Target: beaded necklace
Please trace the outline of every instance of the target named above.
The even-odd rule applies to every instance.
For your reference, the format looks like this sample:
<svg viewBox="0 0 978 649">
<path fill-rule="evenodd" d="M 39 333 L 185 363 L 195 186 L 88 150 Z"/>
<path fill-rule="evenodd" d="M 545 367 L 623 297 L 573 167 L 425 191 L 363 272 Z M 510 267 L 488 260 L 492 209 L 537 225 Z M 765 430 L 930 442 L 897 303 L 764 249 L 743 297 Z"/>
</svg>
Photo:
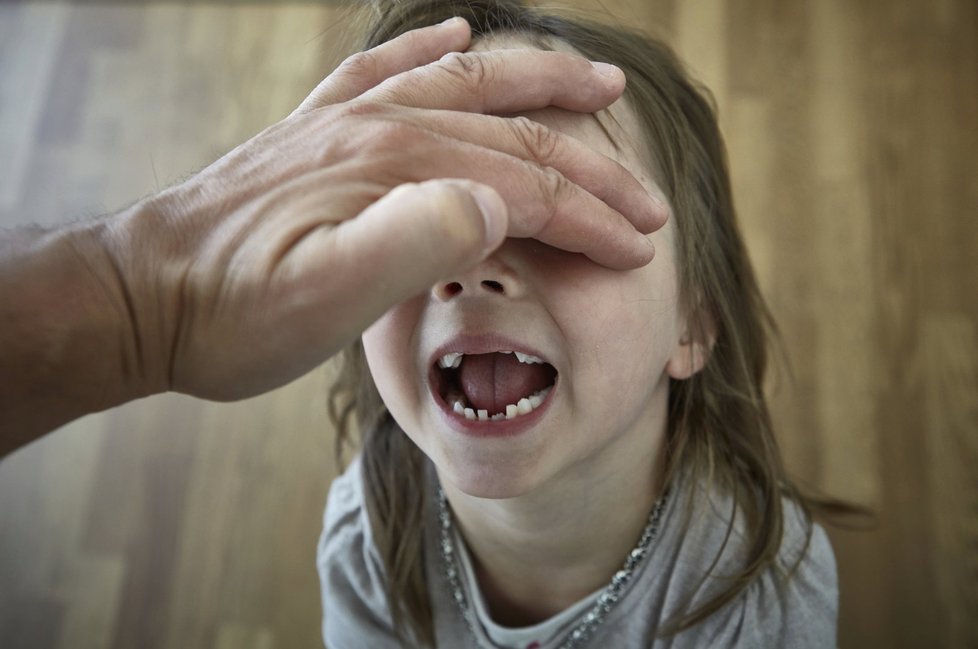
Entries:
<svg viewBox="0 0 978 649">
<path fill-rule="evenodd" d="M 622 567 L 603 590 L 594 604 L 573 629 L 569 631 L 559 649 L 573 649 L 582 645 L 587 641 L 617 603 L 621 594 L 632 578 L 640 562 L 648 555 L 651 544 L 658 534 L 661 516 L 670 491 L 666 489 L 653 507 L 646 526 L 637 544 L 627 557 Z M 438 495 L 440 530 L 440 541 L 444 572 L 459 610 L 477 644 L 484 647 L 476 630 L 477 621 L 464 593 L 459 579 L 461 568 L 458 562 L 452 530 L 452 518 L 444 492 L 439 486 Z"/>
</svg>

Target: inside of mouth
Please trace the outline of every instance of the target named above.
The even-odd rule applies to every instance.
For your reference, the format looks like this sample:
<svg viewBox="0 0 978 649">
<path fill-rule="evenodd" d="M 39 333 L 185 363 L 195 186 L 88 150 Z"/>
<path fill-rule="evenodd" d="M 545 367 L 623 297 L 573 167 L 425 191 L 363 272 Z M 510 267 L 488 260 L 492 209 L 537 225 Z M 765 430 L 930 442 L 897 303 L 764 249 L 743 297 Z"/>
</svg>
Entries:
<svg viewBox="0 0 978 649">
<path fill-rule="evenodd" d="M 470 408 L 475 411 L 485 410 L 489 417 L 507 413 L 507 406 L 515 406 L 522 400 L 536 396 L 541 400 L 547 389 L 555 385 L 557 373 L 552 365 L 545 363 L 520 363 L 514 354 L 498 353 L 465 355 L 457 369 L 435 367 L 437 388 L 440 395 L 450 407 L 460 402 L 463 408 Z"/>
</svg>

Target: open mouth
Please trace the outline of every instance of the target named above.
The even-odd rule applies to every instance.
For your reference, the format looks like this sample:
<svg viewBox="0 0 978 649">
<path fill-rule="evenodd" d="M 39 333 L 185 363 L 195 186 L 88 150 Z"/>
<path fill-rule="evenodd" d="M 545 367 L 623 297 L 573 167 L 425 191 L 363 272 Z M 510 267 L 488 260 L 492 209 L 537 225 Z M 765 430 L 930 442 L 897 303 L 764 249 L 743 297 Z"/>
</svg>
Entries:
<svg viewBox="0 0 978 649">
<path fill-rule="evenodd" d="M 528 414 L 541 405 L 557 381 L 557 370 L 541 358 L 520 352 L 499 351 L 485 354 L 465 354 L 457 352 L 448 353 L 439 358 L 432 369 L 433 388 L 455 414 L 470 420 L 495 421 L 514 418 Z"/>
</svg>

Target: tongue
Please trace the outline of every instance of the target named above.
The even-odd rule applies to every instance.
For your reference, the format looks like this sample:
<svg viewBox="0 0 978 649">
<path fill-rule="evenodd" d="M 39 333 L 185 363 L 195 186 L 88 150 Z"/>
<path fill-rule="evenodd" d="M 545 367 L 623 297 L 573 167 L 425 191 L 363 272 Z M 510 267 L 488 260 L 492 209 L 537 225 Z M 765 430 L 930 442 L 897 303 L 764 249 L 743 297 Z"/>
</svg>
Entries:
<svg viewBox="0 0 978 649">
<path fill-rule="evenodd" d="M 519 362 L 514 354 L 490 353 L 491 354 L 465 355 L 459 369 L 459 381 L 468 402 L 475 410 L 486 409 L 490 415 L 505 411 L 506 404 L 516 404 L 522 397 L 527 397 L 552 384 L 554 376 L 552 366 L 544 364 L 527 364 Z"/>
</svg>

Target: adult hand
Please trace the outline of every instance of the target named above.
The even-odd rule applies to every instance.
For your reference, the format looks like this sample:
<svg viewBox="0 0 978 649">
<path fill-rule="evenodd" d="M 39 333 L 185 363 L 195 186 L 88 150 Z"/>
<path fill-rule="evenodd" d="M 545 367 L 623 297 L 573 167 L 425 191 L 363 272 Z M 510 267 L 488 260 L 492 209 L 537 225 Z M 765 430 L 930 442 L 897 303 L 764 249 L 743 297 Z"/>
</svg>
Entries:
<svg viewBox="0 0 978 649">
<path fill-rule="evenodd" d="M 624 168 L 575 141 L 523 118 L 494 117 L 480 113 L 513 113 L 554 105 L 577 111 L 595 111 L 608 105 L 623 91 L 623 74 L 562 53 L 513 50 L 458 54 L 470 44 L 469 25 L 461 20 L 414 31 L 342 63 L 291 116 L 260 134 L 186 182 L 150 202 L 159 220 L 137 213 L 111 242 L 137 314 L 134 335 L 159 387 L 223 401 L 258 394 L 302 375 L 350 342 L 389 307 L 425 289 L 448 274 L 479 262 L 507 236 L 535 238 L 621 269 L 649 263 L 654 253 L 645 234 L 664 223 L 665 212 Z"/>
<path fill-rule="evenodd" d="M 118 371 L 97 373 L 102 381 L 115 374 L 120 385 L 101 386 L 96 410 L 143 395 L 171 390 L 218 400 L 240 399 L 275 388 L 307 372 L 349 343 L 389 307 L 428 288 L 440 278 L 478 263 L 507 237 L 533 237 L 614 268 L 635 268 L 651 261 L 654 251 L 645 235 L 665 223 L 665 201 L 649 195 L 625 168 L 574 140 L 528 120 L 496 116 L 555 106 L 588 113 L 604 108 L 620 96 L 625 82 L 620 70 L 561 53 L 518 50 L 464 53 L 472 38 L 467 23 L 458 19 L 412 32 L 349 59 L 323 81 L 292 115 L 262 132 L 188 180 L 115 215 L 72 233 L 70 243 L 50 244 L 83 260 L 92 310 L 119 314 L 114 327 L 104 327 L 97 345 Z M 67 407 L 68 419 L 83 413 Z"/>
</svg>

